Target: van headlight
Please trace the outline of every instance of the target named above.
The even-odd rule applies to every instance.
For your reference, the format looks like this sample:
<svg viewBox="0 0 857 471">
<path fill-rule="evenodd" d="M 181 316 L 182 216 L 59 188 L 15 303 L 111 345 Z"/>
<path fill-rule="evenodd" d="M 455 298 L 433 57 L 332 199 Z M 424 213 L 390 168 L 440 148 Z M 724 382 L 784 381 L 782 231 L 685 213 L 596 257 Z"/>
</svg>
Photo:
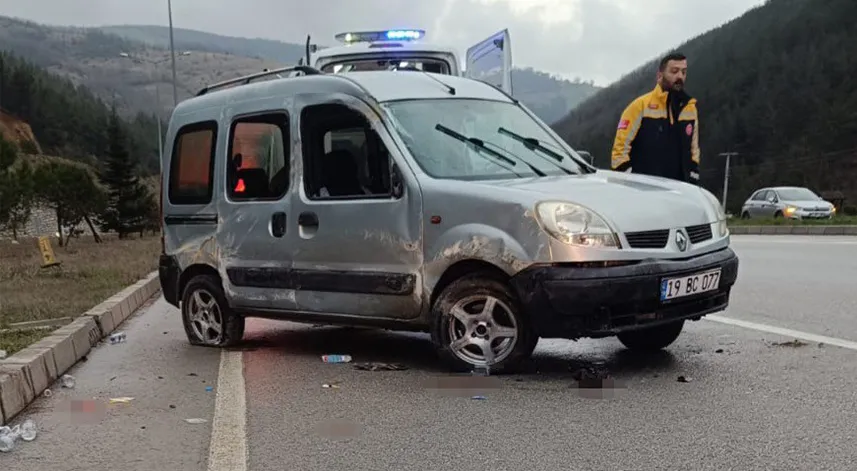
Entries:
<svg viewBox="0 0 857 471">
<path fill-rule="evenodd" d="M 726 213 L 719 200 L 709 191 L 701 187 L 700 190 L 706 198 L 711 206 L 715 211 L 717 217 L 715 224 L 717 231 L 720 237 L 724 237 L 729 234 L 727 220 L 728 218 Z"/>
<path fill-rule="evenodd" d="M 565 202 L 549 202 L 537 203 L 536 212 L 539 223 L 552 237 L 564 243 L 571 245 L 608 248 L 621 248 L 618 237 L 602 217 L 590 209 L 577 204 Z"/>
</svg>

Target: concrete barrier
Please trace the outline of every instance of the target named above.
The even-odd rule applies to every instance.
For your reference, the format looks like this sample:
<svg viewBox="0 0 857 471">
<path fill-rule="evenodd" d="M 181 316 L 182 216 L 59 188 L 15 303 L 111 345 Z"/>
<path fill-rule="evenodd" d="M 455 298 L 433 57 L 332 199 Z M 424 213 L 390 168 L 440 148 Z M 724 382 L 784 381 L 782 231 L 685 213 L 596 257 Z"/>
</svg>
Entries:
<svg viewBox="0 0 857 471">
<path fill-rule="evenodd" d="M 54 331 L 46 337 L 0 362 L 0 426 L 9 423 L 37 397 L 41 396 L 55 381 L 89 353 L 92 348 L 115 331 L 123 322 L 145 303 L 160 291 L 158 272 L 154 271 L 145 278 L 123 290 L 80 316 L 68 324 Z"/>
<path fill-rule="evenodd" d="M 738 225 L 729 227 L 731 235 L 800 235 L 835 236 L 850 235 L 857 236 L 857 225 L 830 225 L 826 226 L 820 225 L 761 225 L 757 226 L 747 225 Z"/>
</svg>

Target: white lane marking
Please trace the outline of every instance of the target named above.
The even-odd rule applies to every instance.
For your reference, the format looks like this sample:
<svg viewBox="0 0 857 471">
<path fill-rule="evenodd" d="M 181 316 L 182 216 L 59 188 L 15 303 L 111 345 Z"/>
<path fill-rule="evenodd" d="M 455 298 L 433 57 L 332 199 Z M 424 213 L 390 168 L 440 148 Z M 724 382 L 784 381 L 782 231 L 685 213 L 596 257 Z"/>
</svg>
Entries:
<svg viewBox="0 0 857 471">
<path fill-rule="evenodd" d="M 836 346 L 857 351 L 857 342 L 814 334 L 804 332 L 795 330 L 746 321 L 715 315 L 707 315 L 702 318 L 715 322 L 742 327 L 749 329 L 770 333 L 802 340 Z"/>
<path fill-rule="evenodd" d="M 221 354 L 214 415 L 211 433 L 208 464 L 208 471 L 247 471 L 246 414 L 245 385 L 243 371 L 243 354 L 239 351 L 229 351 L 223 350 Z"/>
</svg>

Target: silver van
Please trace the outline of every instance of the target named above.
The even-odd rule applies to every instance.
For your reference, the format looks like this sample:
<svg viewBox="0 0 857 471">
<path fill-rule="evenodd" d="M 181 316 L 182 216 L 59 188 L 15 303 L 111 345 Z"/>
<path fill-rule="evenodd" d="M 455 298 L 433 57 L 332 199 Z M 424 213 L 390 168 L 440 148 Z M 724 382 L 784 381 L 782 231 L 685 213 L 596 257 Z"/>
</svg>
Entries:
<svg viewBox="0 0 857 471">
<path fill-rule="evenodd" d="M 628 349 L 663 349 L 678 337 L 685 321 L 726 309 L 739 270 L 721 205 L 711 193 L 699 187 L 661 178 L 600 170 L 589 165 L 545 124 L 516 100 L 492 85 L 467 78 L 410 71 L 381 71 L 326 74 L 307 67 L 271 71 L 209 87 L 176 107 L 169 125 L 162 167 L 163 253 L 160 258 L 160 281 L 166 301 L 179 308 L 191 344 L 222 347 L 240 343 L 248 317 L 429 332 L 441 358 L 455 371 L 484 368 L 506 372 L 530 356 L 540 338 L 617 337 Z"/>
</svg>

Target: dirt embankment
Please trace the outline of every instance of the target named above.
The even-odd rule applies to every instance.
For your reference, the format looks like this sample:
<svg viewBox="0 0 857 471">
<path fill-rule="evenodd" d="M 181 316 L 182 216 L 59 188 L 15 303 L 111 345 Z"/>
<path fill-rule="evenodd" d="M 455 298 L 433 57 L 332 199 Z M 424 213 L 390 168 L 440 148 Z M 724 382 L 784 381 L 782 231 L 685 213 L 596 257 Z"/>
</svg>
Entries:
<svg viewBox="0 0 857 471">
<path fill-rule="evenodd" d="M 42 154 L 42 150 L 29 124 L 0 109 L 0 134 L 5 140 L 16 143 L 19 149 L 26 153 Z"/>
</svg>

